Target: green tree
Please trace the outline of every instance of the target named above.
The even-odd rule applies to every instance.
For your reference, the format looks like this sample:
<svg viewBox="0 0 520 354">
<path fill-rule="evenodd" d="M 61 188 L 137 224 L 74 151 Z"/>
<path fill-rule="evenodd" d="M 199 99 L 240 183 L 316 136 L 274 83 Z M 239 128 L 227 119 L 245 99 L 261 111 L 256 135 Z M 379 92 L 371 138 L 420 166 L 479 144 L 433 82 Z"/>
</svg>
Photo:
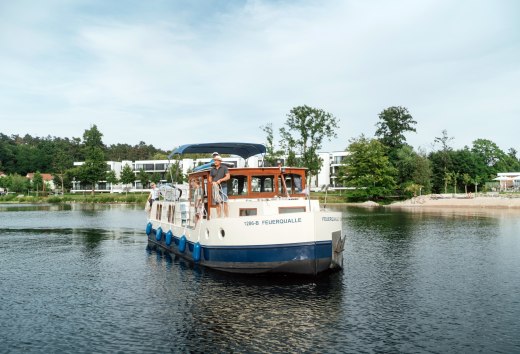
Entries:
<svg viewBox="0 0 520 354">
<path fill-rule="evenodd" d="M 462 176 L 462 181 L 464 185 L 465 188 L 465 192 L 467 195 L 468 191 L 467 186 L 472 182 L 472 178 L 471 177 L 468 173 L 464 173 Z"/>
<path fill-rule="evenodd" d="M 30 181 L 25 177 L 21 176 L 18 174 L 13 174 L 15 175 L 10 175 L 8 178 L 10 179 L 8 183 L 9 185 L 8 187 L 10 191 L 18 193 L 23 193 L 29 189 L 30 185 Z"/>
<path fill-rule="evenodd" d="M 107 164 L 106 164 L 103 150 L 104 146 L 101 139 L 102 135 L 94 124 L 90 129 L 84 131 L 83 137 L 85 156 L 86 156 L 84 164 L 80 168 L 79 174 L 80 180 L 84 183 L 90 184 L 92 189 L 92 196 L 95 192 L 95 185 L 100 181 L 106 179 Z"/>
<path fill-rule="evenodd" d="M 120 174 L 120 178 L 121 182 L 125 185 L 125 190 L 127 195 L 128 190 L 127 186 L 134 183 L 136 179 L 136 177 L 131 166 L 127 164 L 125 164 Z"/>
<path fill-rule="evenodd" d="M 452 177 L 453 189 L 453 193 L 457 194 L 457 183 L 459 179 L 459 173 L 456 172 L 452 172 Z"/>
<path fill-rule="evenodd" d="M 482 181 L 488 181 L 494 178 L 498 172 L 508 172 L 510 167 L 516 167 L 514 163 L 507 154 L 506 154 L 492 141 L 485 139 L 476 139 L 473 143 L 471 150 L 474 156 L 474 158 L 478 167 L 478 174 Z"/>
<path fill-rule="evenodd" d="M 517 150 L 513 148 L 509 148 L 507 155 L 510 166 L 510 171 L 520 171 L 520 161 L 518 157 L 517 156 Z"/>
<path fill-rule="evenodd" d="M 105 148 L 105 146 L 102 141 L 103 134 L 99 131 L 96 125 L 95 124 L 90 127 L 90 129 L 85 130 L 83 136 L 83 143 L 84 149 L 85 147 L 87 151 L 90 149 L 101 148 L 103 151 Z"/>
<path fill-rule="evenodd" d="M 269 123 L 264 126 L 259 127 L 266 133 L 266 153 L 264 158 L 265 166 L 276 166 L 276 161 L 281 158 L 283 152 L 277 149 L 274 140 L 274 136 L 273 132 L 272 123 Z"/>
<path fill-rule="evenodd" d="M 137 176 L 137 180 L 139 180 L 141 182 L 142 186 L 143 189 L 147 187 L 150 180 L 150 175 L 142 168 L 138 171 Z"/>
<path fill-rule="evenodd" d="M 443 189 L 446 194 L 447 186 L 445 178 L 447 173 L 453 169 L 453 165 L 452 161 L 453 157 L 453 150 L 449 143 L 454 139 L 448 136 L 447 130 L 443 130 L 441 137 L 435 137 L 433 146 L 435 147 L 438 143 L 442 145 L 437 151 L 431 152 L 429 156 L 432 166 L 432 179 L 433 183 L 432 190 L 437 193 L 442 193 Z"/>
<path fill-rule="evenodd" d="M 445 155 L 443 162 L 444 161 L 445 170 L 448 162 L 448 158 L 447 156 L 448 152 L 452 151 L 452 148 L 449 143 L 455 139 L 453 137 L 449 137 L 446 129 L 445 129 L 441 131 L 442 136 L 434 138 L 434 144 L 441 144 L 441 148 L 440 151 L 442 151 Z"/>
<path fill-rule="evenodd" d="M 114 170 L 110 170 L 106 172 L 106 176 L 105 179 L 112 187 L 113 189 L 113 186 L 119 183 L 119 179 L 118 179 L 115 171 Z"/>
<path fill-rule="evenodd" d="M 95 187 L 98 182 L 104 180 L 106 177 L 107 165 L 104 159 L 104 155 L 101 149 L 97 148 L 93 148 L 87 153 L 87 157 L 84 163 L 80 166 L 79 173 L 79 178 L 81 182 L 91 186 L 91 194 L 94 195 L 95 191 Z"/>
<path fill-rule="evenodd" d="M 415 166 L 417 154 L 410 145 L 405 144 L 396 151 L 396 157 L 394 161 L 394 165 L 397 169 L 398 173 L 397 179 L 397 183 L 400 187 L 404 189 L 404 186 L 408 184 L 413 183 L 413 175 L 417 167 Z"/>
<path fill-rule="evenodd" d="M 161 177 L 159 173 L 155 172 L 151 175 L 150 180 L 158 185 L 161 180 Z"/>
<path fill-rule="evenodd" d="M 317 174 L 321 168 L 322 162 L 317 153 L 322 146 L 323 139 L 326 138 L 330 141 L 332 137 L 337 137 L 336 130 L 338 127 L 338 119 L 329 113 L 322 110 L 314 108 L 305 105 L 293 108 L 287 116 L 285 127 L 280 128 L 280 135 L 286 142 L 288 148 L 287 155 L 297 147 L 300 149 L 299 153 L 301 157 L 302 165 L 308 169 L 308 178 Z"/>
<path fill-rule="evenodd" d="M 166 173 L 165 178 L 168 181 L 170 181 L 175 184 L 180 184 L 184 182 L 185 178 L 182 169 L 180 165 L 180 161 L 176 160 L 175 162 L 170 165 Z"/>
<path fill-rule="evenodd" d="M 7 176 L 0 176 L 0 188 L 8 188 L 8 180 Z"/>
<path fill-rule="evenodd" d="M 478 186 L 482 181 L 480 177 L 479 176 L 475 176 L 474 179 L 473 177 L 471 182 L 474 184 L 475 190 L 475 194 L 479 193 L 478 192 Z"/>
<path fill-rule="evenodd" d="M 168 158 L 168 154 L 161 152 L 156 152 L 152 155 L 151 159 L 154 160 L 167 160 Z"/>
<path fill-rule="evenodd" d="M 36 194 L 38 195 L 40 190 L 43 189 L 43 178 L 40 172 L 38 171 L 36 171 L 33 176 L 32 183 L 33 188 L 36 190 Z"/>
<path fill-rule="evenodd" d="M 421 186 L 421 193 L 423 194 L 430 193 L 432 188 L 432 182 L 431 184 L 432 174 L 432 168 L 430 160 L 427 157 L 425 151 L 420 151 L 415 155 L 415 159 L 414 166 L 415 168 L 412 174 L 412 181 L 417 184 Z"/>
<path fill-rule="evenodd" d="M 452 174 L 449 172 L 445 172 L 444 177 L 444 193 L 447 194 L 447 190 L 448 186 L 452 181 Z"/>
<path fill-rule="evenodd" d="M 349 194 L 355 199 L 371 199 L 383 197 L 391 194 L 395 191 L 397 171 L 392 165 L 388 159 L 386 147 L 379 141 L 375 139 L 367 139 L 363 134 L 358 138 L 350 139 L 347 150 L 350 154 L 345 157 L 345 165 L 341 167 L 338 175 L 345 186 L 356 188 Z"/>
<path fill-rule="evenodd" d="M 408 183 L 404 189 L 405 192 L 407 192 L 409 197 L 414 196 L 414 197 L 422 194 L 421 193 L 421 192 L 424 186 L 414 183 Z"/>
<path fill-rule="evenodd" d="M 389 155 L 392 162 L 395 160 L 397 152 L 406 142 L 404 134 L 408 131 L 416 132 L 415 124 L 417 123 L 405 107 L 397 106 L 392 106 L 382 111 L 379 115 L 379 121 L 376 125 L 377 129 L 375 135 L 380 139 L 381 143 L 389 148 Z"/>
<path fill-rule="evenodd" d="M 55 176 L 58 177 L 59 183 L 60 183 L 62 192 L 64 192 L 65 184 L 65 176 L 68 169 L 72 167 L 73 163 L 71 156 L 64 151 L 64 150 L 59 149 L 53 161 L 52 166 L 52 170 Z"/>
</svg>

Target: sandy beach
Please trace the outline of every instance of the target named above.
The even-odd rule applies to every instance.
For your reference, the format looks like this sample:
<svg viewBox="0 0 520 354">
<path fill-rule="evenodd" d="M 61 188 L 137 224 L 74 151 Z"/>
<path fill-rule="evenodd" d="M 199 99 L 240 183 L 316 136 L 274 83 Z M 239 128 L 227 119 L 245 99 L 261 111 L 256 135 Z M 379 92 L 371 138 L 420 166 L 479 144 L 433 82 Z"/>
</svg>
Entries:
<svg viewBox="0 0 520 354">
<path fill-rule="evenodd" d="M 520 212 L 520 195 L 516 196 L 510 195 L 482 195 L 476 196 L 458 195 L 454 196 L 450 195 L 428 195 L 416 197 L 408 200 L 392 203 L 388 207 L 409 208 L 466 208 L 489 209 L 518 209 Z"/>
</svg>

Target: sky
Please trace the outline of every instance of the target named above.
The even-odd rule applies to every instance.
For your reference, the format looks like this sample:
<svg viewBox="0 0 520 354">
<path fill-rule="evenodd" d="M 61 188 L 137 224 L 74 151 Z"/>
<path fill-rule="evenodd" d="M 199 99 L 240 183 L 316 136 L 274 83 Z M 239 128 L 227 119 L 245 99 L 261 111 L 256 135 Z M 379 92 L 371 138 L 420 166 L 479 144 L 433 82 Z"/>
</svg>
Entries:
<svg viewBox="0 0 520 354">
<path fill-rule="evenodd" d="M 324 141 L 321 151 L 343 151 L 353 138 L 374 136 L 379 113 L 391 106 L 406 107 L 416 122 L 416 133 L 406 133 L 407 143 L 426 152 L 439 148 L 432 143 L 446 130 L 453 148 L 460 149 L 478 139 L 490 139 L 506 152 L 510 147 L 520 151 L 520 1 L 514 0 L 293 0 L 149 0 L 145 1 L 67 0 L 0 0 L 0 134 L 80 138 L 94 123 L 102 133 L 105 145 L 123 143 L 135 145 L 142 141 L 167 151 L 187 143 L 234 141 L 264 143 L 267 137 L 260 127 L 271 123 L 276 133 L 283 126 L 291 109 L 304 104 L 328 112 L 340 120 L 336 138 Z"/>
</svg>

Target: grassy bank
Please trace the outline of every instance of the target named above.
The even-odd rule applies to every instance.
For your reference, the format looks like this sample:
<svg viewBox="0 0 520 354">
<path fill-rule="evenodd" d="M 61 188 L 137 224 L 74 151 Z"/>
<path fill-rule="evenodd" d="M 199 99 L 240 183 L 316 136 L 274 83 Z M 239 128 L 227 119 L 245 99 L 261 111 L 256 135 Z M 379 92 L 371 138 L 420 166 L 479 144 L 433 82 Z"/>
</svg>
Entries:
<svg viewBox="0 0 520 354">
<path fill-rule="evenodd" d="M 110 194 L 97 194 L 93 195 L 89 194 L 71 194 L 47 196 L 18 195 L 12 194 L 0 197 L 0 203 L 108 203 L 131 203 L 144 204 L 148 198 L 148 194 L 137 194 L 133 193 L 128 195 L 124 194 Z"/>
<path fill-rule="evenodd" d="M 326 193 L 322 192 L 311 192 L 311 199 L 316 199 L 320 201 L 320 203 L 345 203 L 349 202 L 349 201 L 345 193 L 341 194 L 337 192 L 330 192 Z"/>
</svg>

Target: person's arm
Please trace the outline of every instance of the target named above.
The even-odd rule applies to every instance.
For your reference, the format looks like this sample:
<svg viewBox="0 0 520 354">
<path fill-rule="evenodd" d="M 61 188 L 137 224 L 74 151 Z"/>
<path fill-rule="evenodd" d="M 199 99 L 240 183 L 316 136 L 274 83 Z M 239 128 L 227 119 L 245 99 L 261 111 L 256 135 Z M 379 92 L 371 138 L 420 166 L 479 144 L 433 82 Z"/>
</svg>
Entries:
<svg viewBox="0 0 520 354">
<path fill-rule="evenodd" d="M 230 174 L 231 173 L 227 172 L 222 179 L 221 178 L 218 182 L 220 185 L 223 182 L 225 182 L 230 179 Z"/>
<path fill-rule="evenodd" d="M 217 181 L 220 185 L 221 183 L 226 181 L 230 179 L 230 175 L 229 171 L 227 167 L 224 167 L 224 177 Z"/>
</svg>

